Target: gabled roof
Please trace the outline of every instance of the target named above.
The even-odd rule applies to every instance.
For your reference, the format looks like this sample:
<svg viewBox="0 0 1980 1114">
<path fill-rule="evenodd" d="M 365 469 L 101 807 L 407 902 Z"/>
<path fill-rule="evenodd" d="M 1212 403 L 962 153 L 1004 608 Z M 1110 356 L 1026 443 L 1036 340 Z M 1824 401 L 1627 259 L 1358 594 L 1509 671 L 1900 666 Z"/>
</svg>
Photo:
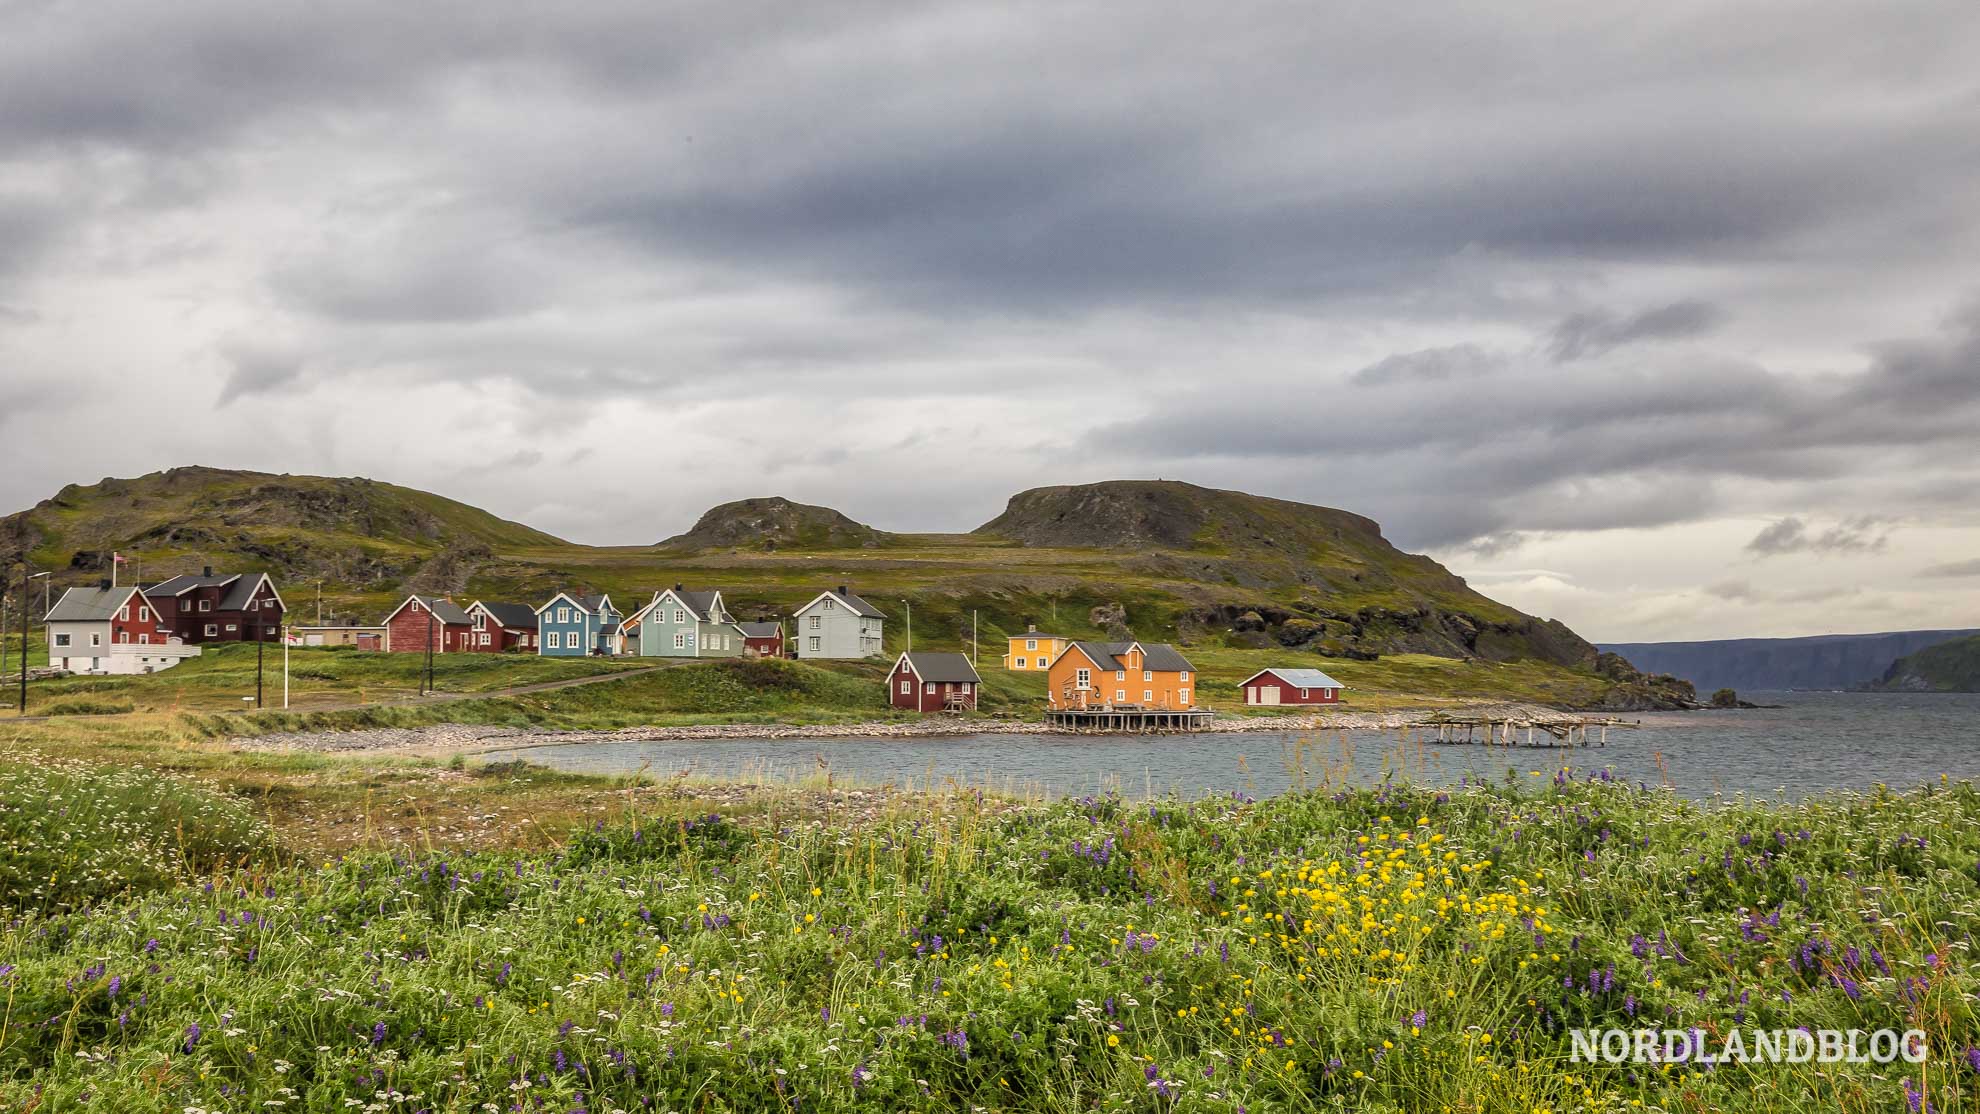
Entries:
<svg viewBox="0 0 1980 1114">
<path fill-rule="evenodd" d="M 168 596 L 177 596 L 194 589 L 226 586 L 239 579 L 239 574 L 223 574 L 210 576 L 191 574 L 175 576 L 144 589 L 147 596 L 159 597 Z"/>
<path fill-rule="evenodd" d="M 1010 640 L 1068 641 L 1066 636 L 1034 631 L 1028 631 L 1007 635 Z"/>
<path fill-rule="evenodd" d="M 523 630 L 536 630 L 538 625 L 535 610 L 525 604 L 501 602 L 493 603 L 477 600 L 466 609 L 471 614 L 477 609 L 484 611 L 502 627 Z"/>
<path fill-rule="evenodd" d="M 1269 673 L 1277 677 L 1287 684 L 1301 688 L 1342 689 L 1343 685 L 1320 670 L 1309 668 L 1284 668 L 1270 667 L 1259 671 L 1241 682 L 1239 688 L 1249 684 L 1259 677 Z"/>
<path fill-rule="evenodd" d="M 965 654 L 957 653 L 911 653 L 903 653 L 897 660 L 896 669 L 904 662 L 913 673 L 925 683 L 980 683 L 981 679 Z"/>
<path fill-rule="evenodd" d="M 778 622 L 742 622 L 734 624 L 746 638 L 776 638 L 782 633 L 782 624 Z"/>
<path fill-rule="evenodd" d="M 1074 641 L 1068 649 L 1078 649 L 1101 669 L 1119 671 L 1128 667 L 1118 659 L 1132 648 L 1139 647 L 1144 655 L 1144 670 L 1167 672 L 1194 671 L 1193 665 L 1171 645 L 1160 643 Z"/>
<path fill-rule="evenodd" d="M 416 600 L 433 614 L 434 618 L 445 625 L 469 625 L 472 621 L 471 617 L 450 599 L 413 594 L 409 596 L 381 621 L 381 625 L 388 624 L 401 611 Z"/>
<path fill-rule="evenodd" d="M 837 601 L 842 606 L 856 615 L 863 617 L 886 619 L 885 614 L 876 609 L 859 597 L 840 588 L 824 592 L 807 604 L 797 610 L 794 614 L 802 614 L 814 607 L 821 601 L 829 598 Z"/>
<path fill-rule="evenodd" d="M 136 586 L 113 588 L 69 588 L 55 603 L 45 618 L 46 622 L 105 621 L 113 619 L 118 610 L 128 603 L 132 595 L 141 593 Z"/>
<path fill-rule="evenodd" d="M 272 580 L 266 573 L 253 573 L 240 577 L 224 596 L 218 605 L 218 610 L 244 610 L 253 599 L 260 586 L 265 583 L 278 604 L 286 611 L 286 607 L 275 588 Z"/>
<path fill-rule="evenodd" d="M 609 596 L 602 594 L 580 597 L 564 591 L 560 591 L 543 604 L 533 609 L 539 617 L 547 610 L 561 599 L 583 611 L 593 614 L 598 614 L 602 606 L 610 603 Z"/>
<path fill-rule="evenodd" d="M 668 598 L 676 600 L 700 621 L 715 621 L 713 617 L 714 610 L 721 599 L 721 591 L 693 591 L 677 588 L 667 588 L 655 593 L 654 604 Z"/>
</svg>

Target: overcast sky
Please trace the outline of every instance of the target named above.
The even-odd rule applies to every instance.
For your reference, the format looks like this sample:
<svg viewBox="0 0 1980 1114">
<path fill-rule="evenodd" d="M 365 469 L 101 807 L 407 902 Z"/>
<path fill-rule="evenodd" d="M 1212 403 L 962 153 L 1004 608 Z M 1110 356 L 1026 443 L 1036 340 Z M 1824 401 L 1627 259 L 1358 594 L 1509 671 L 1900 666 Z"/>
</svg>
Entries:
<svg viewBox="0 0 1980 1114">
<path fill-rule="evenodd" d="M 182 2 L 0 2 L 0 510 L 27 506 L 63 485 L 193 463 L 379 478 L 451 495 L 581 542 L 651 543 L 726 498 L 783 493 L 890 529 L 969 529 L 1027 486 L 1156 475 L 1334 505 L 1376 517 L 1399 544 L 1433 553 L 1489 593 L 1603 640 L 1770 635 L 1980 624 L 1980 4 L 1936 3 L 1107 4 L 477 4 Z"/>
</svg>

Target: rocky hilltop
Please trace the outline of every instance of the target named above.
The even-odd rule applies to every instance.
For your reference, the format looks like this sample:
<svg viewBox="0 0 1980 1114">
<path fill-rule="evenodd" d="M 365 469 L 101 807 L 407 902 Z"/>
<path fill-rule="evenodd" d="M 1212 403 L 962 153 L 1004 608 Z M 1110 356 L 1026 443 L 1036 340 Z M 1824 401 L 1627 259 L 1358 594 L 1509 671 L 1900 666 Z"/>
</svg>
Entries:
<svg viewBox="0 0 1980 1114">
<path fill-rule="evenodd" d="M 688 532 L 667 539 L 659 545 L 681 550 L 744 547 L 768 550 L 869 548 L 881 545 L 886 535 L 831 508 L 800 503 L 778 496 L 745 499 L 721 504 L 705 512 Z"/>
</svg>

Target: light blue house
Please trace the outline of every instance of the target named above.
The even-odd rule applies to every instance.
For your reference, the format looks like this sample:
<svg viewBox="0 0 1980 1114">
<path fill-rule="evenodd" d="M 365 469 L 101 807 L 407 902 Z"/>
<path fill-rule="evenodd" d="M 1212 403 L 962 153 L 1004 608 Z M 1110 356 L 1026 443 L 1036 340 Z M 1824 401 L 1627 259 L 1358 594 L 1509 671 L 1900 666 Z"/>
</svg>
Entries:
<svg viewBox="0 0 1980 1114">
<path fill-rule="evenodd" d="M 691 591 L 678 584 L 658 592 L 650 603 L 625 620 L 629 650 L 648 657 L 742 657 L 745 647 L 744 635 L 725 606 L 720 591 Z"/>
<path fill-rule="evenodd" d="M 606 595 L 579 596 L 561 592 L 536 609 L 538 624 L 538 654 L 544 656 L 569 656 L 616 655 L 621 649 L 620 627 L 622 616 Z"/>
</svg>

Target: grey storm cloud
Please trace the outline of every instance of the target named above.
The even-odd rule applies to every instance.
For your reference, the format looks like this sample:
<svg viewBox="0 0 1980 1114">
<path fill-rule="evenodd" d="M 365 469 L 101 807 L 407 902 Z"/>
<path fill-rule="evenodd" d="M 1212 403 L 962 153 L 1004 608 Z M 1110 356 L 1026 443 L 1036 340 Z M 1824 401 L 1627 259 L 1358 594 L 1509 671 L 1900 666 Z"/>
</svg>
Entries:
<svg viewBox="0 0 1980 1114">
<path fill-rule="evenodd" d="M 1921 570 L 1920 575 L 1933 578 L 1959 578 L 1980 577 L 1980 558 L 1936 564 Z"/>
<path fill-rule="evenodd" d="M 1764 557 L 1795 553 L 1861 553 L 1882 550 L 1887 544 L 1892 523 L 1878 516 L 1858 516 L 1846 519 L 1818 532 L 1810 530 L 1802 519 L 1790 515 L 1766 526 L 1745 546 L 1748 551 Z"/>
<path fill-rule="evenodd" d="M 1555 360 L 1564 362 L 1606 352 L 1623 345 L 1640 341 L 1687 338 L 1707 332 L 1723 318 L 1723 310 L 1704 302 L 1692 300 L 1678 302 L 1622 317 L 1604 311 L 1584 311 L 1569 316 L 1556 327 L 1548 347 Z"/>
</svg>

